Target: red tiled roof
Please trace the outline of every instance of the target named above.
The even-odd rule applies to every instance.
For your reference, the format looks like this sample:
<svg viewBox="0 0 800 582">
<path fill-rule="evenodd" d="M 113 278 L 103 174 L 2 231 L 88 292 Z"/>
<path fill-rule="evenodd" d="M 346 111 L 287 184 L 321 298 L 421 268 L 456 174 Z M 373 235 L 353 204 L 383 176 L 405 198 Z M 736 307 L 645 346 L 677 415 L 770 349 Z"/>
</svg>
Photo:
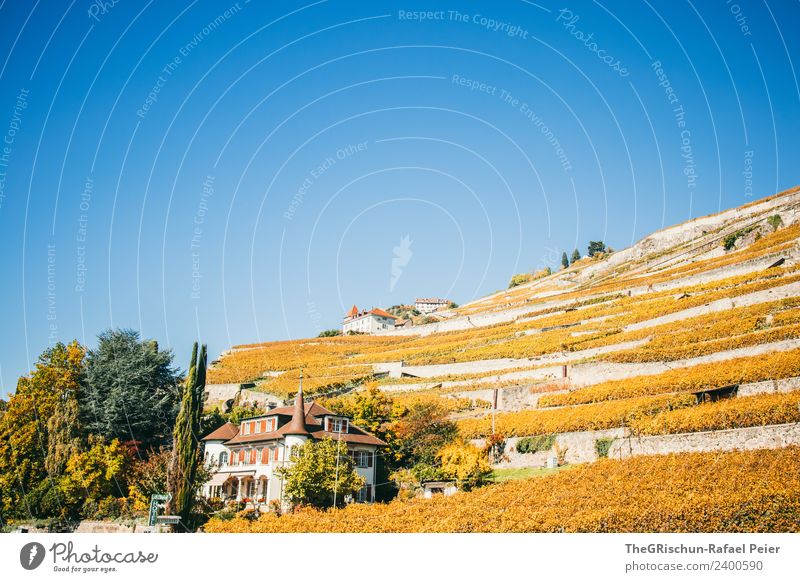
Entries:
<svg viewBox="0 0 800 582">
<path fill-rule="evenodd" d="M 339 434 L 325 431 L 320 418 L 326 416 L 339 416 L 315 402 L 304 403 L 305 420 L 304 424 L 305 433 L 316 439 L 330 438 L 335 440 L 340 438 L 345 442 L 381 446 L 387 445 L 384 441 L 348 422 L 348 432 Z M 246 435 L 239 433 L 239 428 L 231 423 L 227 423 L 202 440 L 226 440 L 225 445 L 231 445 L 244 444 L 277 440 L 284 438 L 288 434 L 299 434 L 290 427 L 291 423 L 287 423 L 272 432 Z M 294 405 L 272 409 L 266 416 L 273 415 L 291 415 L 294 411 Z M 224 428 L 231 435 L 227 437 L 220 434 Z"/>
<path fill-rule="evenodd" d="M 358 316 L 359 311 L 356 305 L 354 305 L 351 309 L 347 314 L 348 317 L 354 317 Z"/>
<path fill-rule="evenodd" d="M 399 318 L 379 308 L 374 308 L 368 312 L 367 313 L 376 315 L 395 319 L 399 319 Z"/>
<path fill-rule="evenodd" d="M 388 444 L 374 436 L 359 429 L 356 429 L 347 433 L 341 433 L 341 437 L 341 441 L 357 444 L 366 444 L 370 445 L 383 446 Z M 334 433 L 322 430 L 310 432 L 312 437 L 320 440 L 325 438 L 329 438 L 333 440 L 338 440 L 340 437 L 340 433 Z"/>
<path fill-rule="evenodd" d="M 213 431 L 202 439 L 203 441 L 216 440 L 224 440 L 226 441 L 234 437 L 238 434 L 239 430 L 237 426 L 227 421 L 226 423 Z"/>
<path fill-rule="evenodd" d="M 274 432 L 252 434 L 248 435 L 238 434 L 224 443 L 227 445 L 231 445 L 256 442 L 264 441 L 277 440 L 283 438 L 284 435 L 278 431 Z"/>
</svg>

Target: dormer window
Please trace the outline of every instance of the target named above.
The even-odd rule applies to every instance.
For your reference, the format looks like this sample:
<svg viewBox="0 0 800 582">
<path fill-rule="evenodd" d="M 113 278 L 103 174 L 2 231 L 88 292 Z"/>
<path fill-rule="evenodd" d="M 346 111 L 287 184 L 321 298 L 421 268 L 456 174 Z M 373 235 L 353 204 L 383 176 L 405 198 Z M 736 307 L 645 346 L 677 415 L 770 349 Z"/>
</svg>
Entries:
<svg viewBox="0 0 800 582">
<path fill-rule="evenodd" d="M 241 431 L 243 435 L 249 435 L 262 434 L 272 432 L 276 429 L 276 419 L 273 417 L 271 418 L 253 421 L 242 422 Z"/>
<path fill-rule="evenodd" d="M 344 433 L 348 432 L 348 419 L 344 418 L 340 418 L 326 417 L 326 424 L 325 429 L 327 432 L 338 433 Z"/>
</svg>

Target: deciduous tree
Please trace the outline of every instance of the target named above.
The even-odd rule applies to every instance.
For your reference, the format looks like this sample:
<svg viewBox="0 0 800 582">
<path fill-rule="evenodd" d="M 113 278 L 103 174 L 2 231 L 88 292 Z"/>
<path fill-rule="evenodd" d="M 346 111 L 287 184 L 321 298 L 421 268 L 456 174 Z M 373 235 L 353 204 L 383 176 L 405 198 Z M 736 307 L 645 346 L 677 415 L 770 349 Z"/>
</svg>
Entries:
<svg viewBox="0 0 800 582">
<path fill-rule="evenodd" d="M 19 379 L 16 390 L 7 403 L 7 409 L 0 420 L 0 513 L 5 518 L 15 515 L 39 517 L 46 513 L 44 505 L 56 507 L 61 503 L 57 483 L 69 457 L 80 449 L 80 431 L 74 414 L 75 403 L 84 369 L 84 349 L 76 341 L 66 345 L 59 343 L 42 353 L 30 375 Z"/>
<path fill-rule="evenodd" d="M 320 508 L 332 507 L 336 496 L 336 506 L 344 505 L 345 496 L 354 494 L 364 486 L 365 480 L 357 474 L 352 459 L 348 453 L 346 444 L 332 439 L 326 439 L 319 441 L 309 441 L 293 449 L 291 453 L 291 464 L 277 470 L 284 480 L 284 496 L 293 506 L 302 505 L 309 505 Z"/>
</svg>

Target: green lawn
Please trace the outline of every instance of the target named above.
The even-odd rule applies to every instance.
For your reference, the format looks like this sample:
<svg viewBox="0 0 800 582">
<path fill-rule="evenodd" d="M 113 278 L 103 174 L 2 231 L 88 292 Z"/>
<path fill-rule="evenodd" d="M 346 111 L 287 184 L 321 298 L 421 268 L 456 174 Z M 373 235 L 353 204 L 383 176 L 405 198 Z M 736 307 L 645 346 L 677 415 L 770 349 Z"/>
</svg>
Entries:
<svg viewBox="0 0 800 582">
<path fill-rule="evenodd" d="M 527 479 L 535 477 L 550 475 L 571 467 L 570 464 L 556 468 L 533 468 L 535 467 L 520 468 L 494 469 L 491 480 L 495 482 L 503 482 L 507 481 Z"/>
</svg>

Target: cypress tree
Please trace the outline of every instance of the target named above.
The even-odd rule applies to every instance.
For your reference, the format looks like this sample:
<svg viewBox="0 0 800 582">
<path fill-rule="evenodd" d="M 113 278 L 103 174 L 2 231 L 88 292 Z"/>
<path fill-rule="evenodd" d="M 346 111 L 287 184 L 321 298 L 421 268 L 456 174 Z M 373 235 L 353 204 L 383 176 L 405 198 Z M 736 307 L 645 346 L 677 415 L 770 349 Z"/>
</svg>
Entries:
<svg viewBox="0 0 800 582">
<path fill-rule="evenodd" d="M 569 260 L 565 251 L 564 253 L 563 251 L 561 261 L 562 267 L 566 269 L 569 265 Z"/>
<path fill-rule="evenodd" d="M 571 259 L 571 263 L 575 263 L 576 261 L 580 260 L 581 256 L 580 253 L 576 247 L 573 252 Z"/>
<path fill-rule="evenodd" d="M 199 449 L 199 441 L 200 421 L 205 384 L 207 352 L 204 344 L 198 356 L 198 345 L 195 341 L 192 352 L 190 367 L 183 386 L 181 406 L 176 421 L 173 433 L 173 448 L 167 487 L 172 496 L 169 505 L 169 513 L 180 516 L 184 528 L 188 530 L 196 485 L 195 481 L 200 460 Z"/>
</svg>

